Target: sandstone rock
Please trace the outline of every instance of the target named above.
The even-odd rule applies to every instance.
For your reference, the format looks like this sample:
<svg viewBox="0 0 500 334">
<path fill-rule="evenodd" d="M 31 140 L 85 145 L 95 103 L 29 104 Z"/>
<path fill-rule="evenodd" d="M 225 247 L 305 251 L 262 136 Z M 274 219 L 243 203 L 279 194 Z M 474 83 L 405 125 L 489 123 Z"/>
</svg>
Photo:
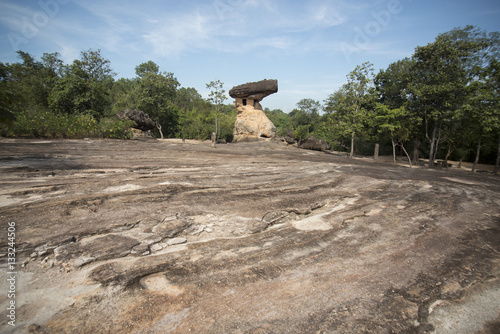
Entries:
<svg viewBox="0 0 500 334">
<path fill-rule="evenodd" d="M 84 242 L 75 242 L 59 247 L 54 250 L 55 260 L 56 264 L 60 264 L 69 262 L 73 262 L 73 267 L 78 267 L 93 261 L 117 258 L 125 256 L 130 253 L 133 247 L 139 244 L 137 240 L 128 237 L 110 234 L 108 235 Z"/>
<path fill-rule="evenodd" d="M 277 80 L 261 80 L 263 81 L 248 83 L 233 87 L 229 92 L 230 96 L 235 98 L 234 106 L 237 108 L 237 119 L 234 126 L 233 137 L 233 142 L 244 141 L 252 141 L 264 138 L 273 138 L 276 134 L 276 128 L 265 114 L 261 105 L 259 102 L 265 97 L 273 93 L 277 92 Z"/>
<path fill-rule="evenodd" d="M 161 223 L 152 228 L 152 232 L 158 235 L 163 238 L 172 238 L 176 236 L 188 228 L 192 225 L 191 221 L 187 219 L 174 219 L 172 220 L 168 220 Z"/>
<path fill-rule="evenodd" d="M 263 80 L 261 81 L 248 83 L 233 87 L 229 92 L 229 95 L 234 98 L 238 98 L 255 100 L 258 102 L 262 100 L 265 97 L 278 91 L 278 84 L 277 80 L 273 79 L 274 80 Z"/>
<path fill-rule="evenodd" d="M 132 248 L 131 253 L 131 254 L 138 255 L 149 255 L 150 252 L 149 245 L 145 243 L 142 243 Z"/>
<path fill-rule="evenodd" d="M 188 239 L 179 237 L 178 238 L 174 238 L 167 240 L 166 244 L 170 246 L 175 245 L 182 244 L 187 242 L 187 240 Z"/>
<path fill-rule="evenodd" d="M 140 130 L 145 131 L 153 129 L 155 125 L 148 115 L 141 111 L 136 109 L 128 109 L 123 111 L 116 114 L 119 119 L 131 120 L 135 122 L 135 123 L 132 127 Z"/>
<path fill-rule="evenodd" d="M 276 128 L 272 122 L 267 117 L 264 112 L 260 103 L 254 100 L 248 100 L 237 98 L 234 104 L 238 111 L 237 118 L 234 126 L 233 135 L 233 142 L 244 141 L 248 141 L 257 140 L 261 138 L 273 138 L 276 134 Z"/>
<path fill-rule="evenodd" d="M 297 141 L 294 137 L 294 133 L 293 130 L 289 129 L 288 128 L 287 135 L 284 139 L 287 144 L 292 145 L 296 143 L 297 143 Z"/>
<path fill-rule="evenodd" d="M 303 142 L 298 147 L 306 149 L 322 151 L 331 149 L 330 148 L 330 146 L 325 140 L 319 139 L 312 137 L 308 138 Z"/>
<path fill-rule="evenodd" d="M 164 248 L 162 244 L 155 244 L 150 247 L 151 252 L 156 252 L 162 250 Z"/>
</svg>

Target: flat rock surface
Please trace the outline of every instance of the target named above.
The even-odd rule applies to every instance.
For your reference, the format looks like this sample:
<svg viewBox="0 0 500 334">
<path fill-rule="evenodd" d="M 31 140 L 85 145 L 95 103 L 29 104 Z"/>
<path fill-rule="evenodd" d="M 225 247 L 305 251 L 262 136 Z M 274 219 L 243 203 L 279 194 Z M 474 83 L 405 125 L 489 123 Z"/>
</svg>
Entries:
<svg viewBox="0 0 500 334">
<path fill-rule="evenodd" d="M 7 316 L 0 318 L 0 333 L 422 333 L 494 333 L 499 328 L 500 177 L 487 174 L 475 174 L 453 169 L 408 168 L 361 159 L 348 159 L 342 155 L 304 150 L 273 142 L 244 143 L 221 145 L 214 149 L 209 143 L 158 141 L 0 139 L 0 223 L 6 232 L 8 222 L 16 222 L 16 327 L 9 326 Z M 9 285 L 5 279 L 0 280 L 0 308 L 7 310 Z M 8 272 L 6 251 L 0 253 L 1 272 Z M 2 249 L 7 249 L 7 231 L 0 240 Z"/>
</svg>

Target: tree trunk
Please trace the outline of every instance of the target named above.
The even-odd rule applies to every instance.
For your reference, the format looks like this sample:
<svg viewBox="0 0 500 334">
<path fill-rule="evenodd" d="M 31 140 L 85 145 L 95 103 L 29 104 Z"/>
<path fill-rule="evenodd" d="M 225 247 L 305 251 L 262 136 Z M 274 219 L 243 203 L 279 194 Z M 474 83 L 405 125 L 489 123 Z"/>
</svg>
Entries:
<svg viewBox="0 0 500 334">
<path fill-rule="evenodd" d="M 480 153 L 481 144 L 482 134 L 481 135 L 480 133 L 477 147 L 477 151 L 475 160 L 473 164 L 471 172 L 474 173 L 476 171 L 476 167 L 479 161 Z"/>
<path fill-rule="evenodd" d="M 218 128 L 218 111 L 216 106 L 215 119 L 215 136 L 216 136 L 215 140 L 217 140 Z"/>
<path fill-rule="evenodd" d="M 353 130 L 351 138 L 351 148 L 349 158 L 353 158 L 354 152 L 354 145 L 355 133 Z"/>
<path fill-rule="evenodd" d="M 419 161 L 419 151 L 420 141 L 419 137 L 415 137 L 414 142 L 413 160 L 413 164 L 418 165 Z"/>
<path fill-rule="evenodd" d="M 158 128 L 161 138 L 161 139 L 165 139 L 164 138 L 161 125 L 159 122 L 156 122 L 156 127 Z"/>
<path fill-rule="evenodd" d="M 220 138 L 221 134 L 221 126 L 220 124 L 221 120 L 219 116 L 218 119 L 218 132 L 219 130 L 217 137 L 218 138 Z"/>
<path fill-rule="evenodd" d="M 444 162 L 445 160 L 445 165 L 448 166 L 448 159 L 451 154 L 454 150 L 452 146 L 451 147 L 451 143 L 448 147 L 448 150 L 445 157 Z"/>
<path fill-rule="evenodd" d="M 443 129 L 439 128 L 437 139 L 436 138 L 436 143 L 434 149 L 433 162 L 436 158 L 438 150 L 441 137 L 441 134 L 442 130 Z"/>
<path fill-rule="evenodd" d="M 393 151 L 393 163 L 396 163 L 396 143 L 393 136 L 392 138 L 391 138 L 391 139 Z"/>
<path fill-rule="evenodd" d="M 436 144 L 436 139 L 437 125 L 434 125 L 434 130 L 432 130 L 431 147 L 431 149 L 429 153 L 429 167 L 434 167 L 434 160 L 435 154 L 434 156 L 434 151 Z"/>
<path fill-rule="evenodd" d="M 500 135 L 499 137 L 499 141 L 497 153 L 497 157 L 494 171 L 494 174 L 497 175 L 500 165 Z"/>
<path fill-rule="evenodd" d="M 405 154 L 406 155 L 409 162 L 410 168 L 412 168 L 412 161 L 408 153 L 405 148 L 403 143 L 400 144 L 400 145 L 402 148 Z"/>
</svg>

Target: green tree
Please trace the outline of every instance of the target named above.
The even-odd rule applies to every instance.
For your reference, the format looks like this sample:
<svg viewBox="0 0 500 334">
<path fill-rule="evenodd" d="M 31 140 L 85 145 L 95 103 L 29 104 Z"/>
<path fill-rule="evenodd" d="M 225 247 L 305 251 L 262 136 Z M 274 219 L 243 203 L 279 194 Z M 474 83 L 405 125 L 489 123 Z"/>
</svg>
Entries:
<svg viewBox="0 0 500 334">
<path fill-rule="evenodd" d="M 62 78 L 57 81 L 51 91 L 49 98 L 49 104 L 52 109 L 57 112 L 67 114 L 72 114 L 87 113 L 99 119 L 111 113 L 111 103 L 110 92 L 113 85 L 113 77 L 115 74 L 110 67 L 110 61 L 102 57 L 100 51 L 89 50 L 81 52 L 81 59 L 76 59 L 67 69 Z"/>
<path fill-rule="evenodd" d="M 378 96 L 378 103 L 376 109 L 376 122 L 378 127 L 382 134 L 391 134 L 391 140 L 393 151 L 393 156 L 395 161 L 395 145 L 401 145 L 404 150 L 404 142 L 412 138 L 414 143 L 413 158 L 413 163 L 418 163 L 419 157 L 420 135 L 422 123 L 422 117 L 419 113 L 419 109 L 414 107 L 412 103 L 412 96 L 410 88 L 413 78 L 413 68 L 415 64 L 413 59 L 407 58 L 392 63 L 384 70 L 380 70 L 375 79 L 375 85 Z M 399 132 L 404 130 L 404 133 Z"/>
<path fill-rule="evenodd" d="M 178 89 L 175 100 L 175 104 L 182 110 L 190 110 L 198 107 L 200 103 L 204 100 L 201 95 L 195 88 L 191 87 L 186 88 L 182 87 Z"/>
<path fill-rule="evenodd" d="M 491 134 L 500 135 L 500 62 L 494 58 L 488 67 L 484 69 L 481 74 L 481 79 L 472 83 L 470 87 L 474 92 L 474 94 L 463 108 L 464 112 L 469 116 L 469 126 L 474 127 L 478 136 L 476 153 L 472 170 L 474 172 L 479 161 L 482 143 L 485 136 Z M 498 172 L 498 156 L 495 170 Z M 500 142 L 498 151 L 500 153 Z"/>
<path fill-rule="evenodd" d="M 365 129 L 367 128 L 371 120 L 371 110 L 374 99 L 373 74 L 373 64 L 366 62 L 361 65 L 359 65 L 351 72 L 347 76 L 348 82 L 342 86 L 339 90 L 329 96 L 325 103 L 325 110 L 329 116 L 334 131 L 341 137 L 350 136 L 350 158 L 354 157 L 354 145 L 356 136 L 366 133 Z"/>
<path fill-rule="evenodd" d="M 293 127 L 291 121 L 291 120 L 288 114 L 279 109 L 270 110 L 270 109 L 266 107 L 264 111 L 266 115 L 276 127 L 276 134 L 280 136 L 285 136 L 287 135 L 287 131 Z"/>
<path fill-rule="evenodd" d="M 140 80 L 134 79 L 119 78 L 121 79 L 114 81 L 111 91 L 112 110 L 115 114 L 121 111 L 128 109 L 133 109 L 137 108 L 138 98 L 137 93 L 137 89 L 139 81 Z"/>
<path fill-rule="evenodd" d="M 162 129 L 167 129 L 167 136 L 173 136 L 178 132 L 179 118 L 179 111 L 177 107 L 174 103 L 177 88 L 179 84 L 173 73 L 156 71 L 156 67 L 151 64 L 153 62 L 147 62 L 136 67 L 136 73 L 141 75 L 138 83 L 137 92 L 137 107 L 150 116 L 155 123 L 162 139 L 165 137 Z M 144 68 L 151 69 L 143 71 Z"/>
<path fill-rule="evenodd" d="M 403 150 L 408 158 L 410 166 L 411 168 L 412 164 L 411 159 L 406 150 L 403 144 L 410 138 L 409 113 L 403 106 L 398 108 L 391 108 L 386 105 L 379 103 L 377 103 L 375 111 L 376 115 L 375 120 L 379 128 L 379 133 L 388 134 L 391 140 L 393 153 L 393 162 L 396 163 L 396 146 L 400 146 Z"/>
<path fill-rule="evenodd" d="M 0 63 L 0 123 L 11 127 L 15 117 L 14 110 L 10 106 L 12 105 L 14 98 L 14 94 L 9 85 L 9 66 L 1 62 Z"/>
<path fill-rule="evenodd" d="M 319 111 L 323 109 L 320 103 L 321 102 L 306 98 L 301 100 L 296 104 L 296 108 L 290 112 L 289 117 L 293 128 L 296 129 L 301 126 L 308 126 L 307 133 L 314 133 L 317 127 L 320 119 Z"/>
<path fill-rule="evenodd" d="M 32 56 L 26 52 L 18 51 L 18 57 L 23 62 L 4 65 L 5 74 L 4 79 L 9 91 L 13 93 L 10 105 L 12 109 L 20 111 L 33 108 L 45 110 L 49 107 L 48 98 L 53 87 L 64 71 L 64 66 L 57 53 L 48 54 L 44 53 L 42 57 L 42 61 L 38 61 Z"/>
<path fill-rule="evenodd" d="M 135 67 L 135 72 L 138 78 L 142 79 L 144 75 L 151 73 L 158 74 L 160 74 L 159 67 L 157 64 L 150 60 L 148 62 L 142 63 Z"/>
<path fill-rule="evenodd" d="M 216 138 L 218 138 L 220 134 L 220 127 L 218 114 L 220 113 L 221 107 L 223 103 L 227 98 L 225 95 L 225 91 L 223 88 L 223 82 L 219 80 L 215 81 L 212 81 L 208 84 L 206 84 L 206 88 L 211 89 L 209 94 L 208 101 L 214 104 L 215 110 L 215 128 Z"/>
<path fill-rule="evenodd" d="M 458 28 L 446 33 L 438 35 L 435 41 L 425 46 L 417 47 L 414 54 L 415 63 L 414 70 L 415 80 L 412 89 L 424 116 L 426 136 L 430 143 L 429 166 L 433 166 L 441 139 L 447 137 L 447 131 L 453 128 L 453 122 L 459 118 L 462 107 L 470 96 L 471 92 L 471 83 L 477 79 L 477 70 L 481 65 L 481 54 L 488 44 L 483 32 L 471 26 L 462 29 Z"/>
</svg>

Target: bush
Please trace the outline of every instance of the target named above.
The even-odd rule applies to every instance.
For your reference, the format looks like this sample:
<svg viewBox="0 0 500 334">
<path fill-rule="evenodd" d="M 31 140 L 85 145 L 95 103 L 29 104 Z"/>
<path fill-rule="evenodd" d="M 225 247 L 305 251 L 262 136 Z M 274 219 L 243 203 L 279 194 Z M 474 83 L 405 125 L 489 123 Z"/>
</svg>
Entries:
<svg viewBox="0 0 500 334">
<path fill-rule="evenodd" d="M 128 121 L 111 118 L 103 119 L 98 123 L 92 115 L 86 113 L 69 115 L 67 114 L 58 114 L 45 110 L 28 110 L 18 114 L 12 128 L 12 136 L 61 138 L 74 139 L 90 137 L 95 137 L 121 139 L 128 139 L 132 137 L 130 128 L 134 121 Z M 5 129 L 1 132 L 6 133 Z"/>
<path fill-rule="evenodd" d="M 132 134 L 131 127 L 134 123 L 134 121 L 120 120 L 113 118 L 102 118 L 98 125 L 98 130 L 100 137 L 106 138 L 119 139 L 128 139 L 132 138 Z"/>
<path fill-rule="evenodd" d="M 94 118 L 87 114 L 70 115 L 64 114 L 57 114 L 44 110 L 29 110 L 19 114 L 13 127 L 13 134 L 19 136 L 37 137 L 68 138 L 70 139 L 77 138 L 91 137 L 95 134 L 96 122 Z"/>
<path fill-rule="evenodd" d="M 309 125 L 298 125 L 294 132 L 294 138 L 298 141 L 300 142 L 306 139 L 309 135 Z"/>
</svg>

